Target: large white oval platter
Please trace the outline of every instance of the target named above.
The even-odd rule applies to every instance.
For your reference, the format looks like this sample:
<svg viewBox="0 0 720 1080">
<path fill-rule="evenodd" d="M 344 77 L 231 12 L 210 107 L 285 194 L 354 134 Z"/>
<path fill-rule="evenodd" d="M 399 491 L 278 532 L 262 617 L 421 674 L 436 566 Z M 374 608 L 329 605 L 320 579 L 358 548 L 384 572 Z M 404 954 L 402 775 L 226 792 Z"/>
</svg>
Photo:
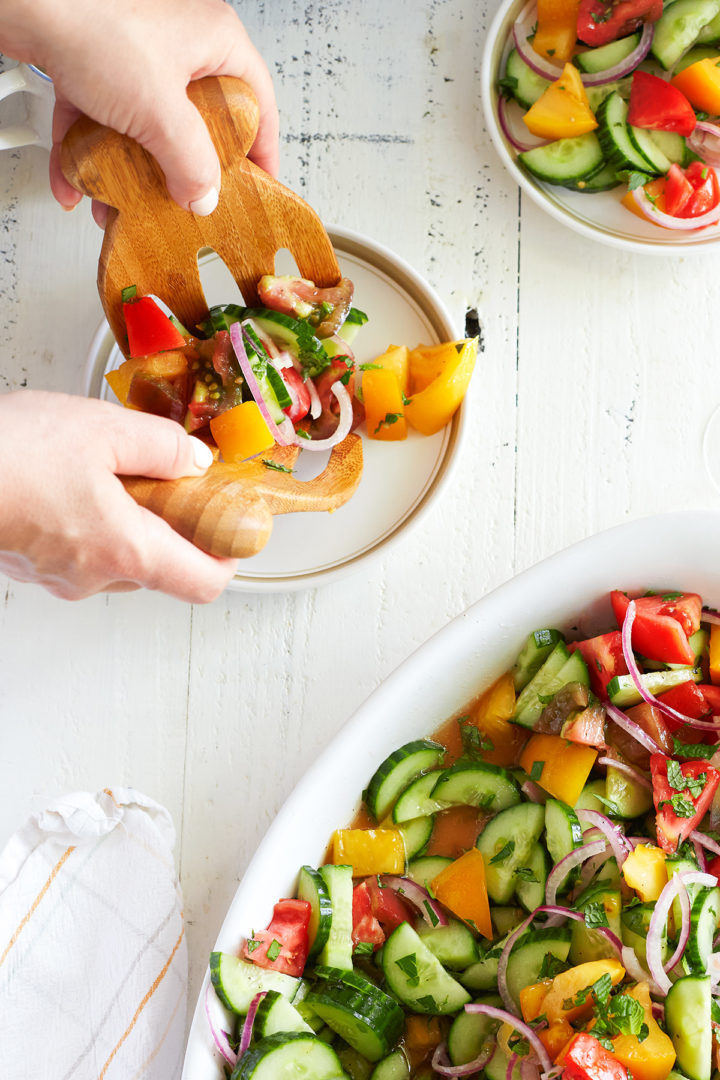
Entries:
<svg viewBox="0 0 720 1080">
<path fill-rule="evenodd" d="M 384 443 L 363 438 L 364 466 L 360 486 L 350 501 L 333 513 L 303 513 L 275 517 L 271 537 L 264 550 L 250 559 L 242 560 L 229 588 L 247 592 L 289 591 L 326 583 L 357 567 L 365 559 L 381 552 L 419 521 L 449 479 L 453 462 L 457 461 L 461 438 L 467 427 L 467 405 L 463 406 L 449 426 L 434 436 L 424 437 L 411 430 L 405 442 Z M 370 361 L 392 344 L 434 343 L 461 337 L 441 299 L 407 263 L 381 245 L 336 227 L 328 228 L 342 270 L 355 284 L 355 304 L 370 316 L 353 346 L 359 362 Z M 116 400 L 103 376 L 124 360 L 105 321 L 91 344 L 84 391 L 91 396 Z M 201 260 L 203 283 L 209 305 L 241 302 L 238 289 L 221 260 L 214 253 Z M 328 454 L 304 452 L 297 463 L 296 476 L 303 481 L 323 471 Z M 278 273 L 293 272 L 295 267 L 285 263 L 281 252 L 276 264 Z"/>
<path fill-rule="evenodd" d="M 553 626 L 587 635 L 613 624 L 607 594 L 610 589 L 676 588 L 699 592 L 708 603 L 720 605 L 720 511 L 699 511 L 662 515 L 631 522 L 594 536 L 544 561 L 505 584 L 461 614 L 410 657 L 367 699 L 314 764 L 282 807 L 250 863 L 236 893 L 217 938 L 216 949 L 235 953 L 252 928 L 267 925 L 277 898 L 293 895 L 299 866 L 321 864 L 332 830 L 350 822 L 359 805 L 360 795 L 377 766 L 394 749 L 413 738 L 429 734 L 512 665 L 527 634 L 540 626 Z M 207 974 L 192 1022 L 182 1080 L 222 1080 L 221 1062 L 209 1033 L 204 1008 Z M 253 813 L 238 795 L 238 815 Z"/>
</svg>

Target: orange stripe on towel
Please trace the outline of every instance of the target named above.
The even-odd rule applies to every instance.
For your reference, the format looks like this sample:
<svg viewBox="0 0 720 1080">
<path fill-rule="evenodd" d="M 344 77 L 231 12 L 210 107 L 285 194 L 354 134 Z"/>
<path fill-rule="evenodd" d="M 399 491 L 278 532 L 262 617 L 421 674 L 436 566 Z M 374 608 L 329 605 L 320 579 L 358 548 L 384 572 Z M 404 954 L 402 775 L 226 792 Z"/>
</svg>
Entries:
<svg viewBox="0 0 720 1080">
<path fill-rule="evenodd" d="M 126 1039 L 128 1038 L 145 1006 L 157 989 L 168 971 L 184 936 L 184 928 L 183 928 L 166 963 L 140 1003 L 130 1023 L 109 1056 L 98 1076 L 98 1080 L 103 1080 L 113 1059 Z"/>
<path fill-rule="evenodd" d="M 31 906 L 17 927 L 4 951 L 0 957 L 0 965 L 1 967 L 7 956 L 40 903 L 48 891 L 53 881 L 72 852 L 75 851 L 75 846 L 70 846 L 65 851 L 51 872 L 47 880 L 38 894 L 33 901 Z"/>
</svg>

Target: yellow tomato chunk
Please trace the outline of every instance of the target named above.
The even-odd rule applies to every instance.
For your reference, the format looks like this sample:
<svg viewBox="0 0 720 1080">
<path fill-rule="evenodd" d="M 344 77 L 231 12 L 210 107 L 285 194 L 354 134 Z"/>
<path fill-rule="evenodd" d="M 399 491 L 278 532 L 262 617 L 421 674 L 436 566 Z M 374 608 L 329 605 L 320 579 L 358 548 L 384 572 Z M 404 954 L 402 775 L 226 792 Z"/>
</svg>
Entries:
<svg viewBox="0 0 720 1080">
<path fill-rule="evenodd" d="M 579 72 L 571 63 L 566 63 L 561 76 L 547 88 L 523 117 L 524 122 L 530 132 L 542 138 L 553 140 L 577 136 L 593 131 L 598 125 L 589 103 Z"/>
<path fill-rule="evenodd" d="M 674 1065 L 676 1056 L 672 1039 L 663 1032 L 654 1019 L 648 984 L 642 982 L 626 992 L 628 996 L 633 998 L 641 1004 L 648 1029 L 648 1036 L 641 1042 L 636 1035 L 623 1035 L 613 1038 L 613 1052 L 616 1058 L 627 1067 L 635 1080 L 666 1080 Z"/>
<path fill-rule="evenodd" d="M 528 775 L 533 777 L 548 793 L 572 806 L 577 802 L 597 757 L 597 749 L 571 742 L 556 735 L 538 733 L 531 736 L 520 757 L 520 765 Z"/>
<path fill-rule="evenodd" d="M 713 684 L 720 684 L 720 626 L 714 625 L 710 629 L 709 658 L 709 671 L 711 680 Z"/>
<path fill-rule="evenodd" d="M 395 371 L 369 369 L 363 373 L 362 389 L 368 438 L 382 441 L 395 441 L 404 440 L 407 436 L 407 425 L 404 412 L 403 394 Z"/>
<path fill-rule="evenodd" d="M 240 404 L 222 413 L 210 421 L 211 432 L 225 461 L 231 463 L 239 463 L 273 446 L 275 440 L 257 404 L 253 400 Z"/>
<path fill-rule="evenodd" d="M 532 43 L 534 51 L 552 62 L 561 63 L 569 61 L 572 57 L 576 43 L 579 0 L 537 0 L 537 27 Z"/>
<path fill-rule="evenodd" d="M 332 840 L 332 862 L 336 865 L 352 865 L 353 877 L 363 877 L 382 873 L 403 874 L 405 869 L 405 849 L 402 833 L 396 829 L 341 829 L 334 832 Z"/>
<path fill-rule="evenodd" d="M 654 901 L 658 899 L 668 880 L 665 852 L 653 845 L 639 844 L 627 857 L 622 867 L 622 874 L 628 886 L 634 889 L 643 903 Z"/>
<path fill-rule="evenodd" d="M 473 925 L 486 938 L 491 939 L 493 934 L 485 875 L 484 857 L 476 848 L 472 848 L 443 869 L 439 875 L 432 881 L 432 888 L 438 900 L 459 918 Z"/>
<path fill-rule="evenodd" d="M 441 371 L 423 390 L 413 393 L 409 403 L 405 407 L 405 417 L 412 427 L 425 435 L 431 435 L 442 429 L 452 418 L 463 400 L 473 372 L 477 355 L 478 339 L 474 338 L 454 344 L 455 356 L 448 359 Z"/>
<path fill-rule="evenodd" d="M 625 974 L 624 966 L 616 959 L 603 959 L 578 965 L 558 974 L 553 978 L 551 986 L 543 1001 L 543 1011 L 549 1023 L 563 1019 L 570 1021 L 591 1012 L 594 1004 L 593 994 L 587 994 L 584 1001 L 566 1009 L 564 1002 L 575 1001 L 580 992 L 590 987 L 605 974 L 609 974 L 613 987 L 621 982 Z"/>
<path fill-rule="evenodd" d="M 384 353 L 372 361 L 372 367 L 367 368 L 368 372 L 376 367 L 393 372 L 396 376 L 402 392 L 407 394 L 409 379 L 409 349 L 405 346 L 390 345 Z"/>
<path fill-rule="evenodd" d="M 499 679 L 485 692 L 471 711 L 467 723 L 477 728 L 492 746 L 483 750 L 482 756 L 484 760 L 494 764 L 506 766 L 514 765 L 520 752 L 528 737 L 528 732 L 519 725 L 510 723 L 510 718 L 514 713 L 516 697 L 512 672 L 508 672 Z"/>
<path fill-rule="evenodd" d="M 709 113 L 714 116 L 720 114 L 720 71 L 716 57 L 704 59 L 690 65 L 671 79 L 671 85 L 680 90 L 695 108 Z"/>
</svg>

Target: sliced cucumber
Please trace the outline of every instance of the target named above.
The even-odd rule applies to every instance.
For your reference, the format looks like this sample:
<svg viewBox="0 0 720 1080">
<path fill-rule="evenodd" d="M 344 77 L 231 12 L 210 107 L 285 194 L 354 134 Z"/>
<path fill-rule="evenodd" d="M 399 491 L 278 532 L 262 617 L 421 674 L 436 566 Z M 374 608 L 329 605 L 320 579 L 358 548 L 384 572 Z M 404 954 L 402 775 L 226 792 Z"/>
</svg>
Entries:
<svg viewBox="0 0 720 1080">
<path fill-rule="evenodd" d="M 713 940 L 717 931 L 720 908 L 720 888 L 700 888 L 692 904 L 690 928 L 690 934 L 684 955 L 693 974 L 707 974 L 709 961 L 713 951 Z"/>
<path fill-rule="evenodd" d="M 410 1069 L 408 1061 L 402 1049 L 398 1048 L 378 1063 L 373 1071 L 369 1080 L 409 1080 L 410 1074 Z"/>
<path fill-rule="evenodd" d="M 485 1014 L 461 1011 L 454 1020 L 447 1037 L 447 1048 L 453 1066 L 468 1064 L 478 1057 L 486 1040 L 495 1034 L 499 1026 L 499 1021 Z M 503 1001 L 498 994 L 490 994 L 478 999 L 478 1003 L 488 1004 L 504 1009 Z"/>
<path fill-rule="evenodd" d="M 710 1080 L 712 1068 L 711 985 L 710 976 L 688 975 L 677 980 L 668 992 L 665 1002 L 665 1023 L 676 1052 L 676 1067 L 691 1080 Z"/>
<path fill-rule="evenodd" d="M 640 39 L 640 34 L 634 34 L 627 37 L 621 38 L 606 45 L 584 51 L 575 56 L 574 62 L 581 72 L 594 74 L 617 66 L 636 49 Z"/>
<path fill-rule="evenodd" d="M 432 797 L 432 792 L 437 780 L 442 774 L 442 770 L 433 770 L 418 777 L 408 785 L 396 801 L 392 813 L 393 821 L 398 824 L 419 817 L 433 814 L 444 807 L 442 803 Z"/>
<path fill-rule="evenodd" d="M 320 868 L 320 873 L 327 889 L 331 905 L 331 920 L 328 936 L 318 955 L 318 963 L 340 969 L 351 969 L 353 944 L 352 939 L 352 896 L 353 890 L 352 867 L 345 865 L 326 865 Z"/>
<path fill-rule="evenodd" d="M 651 174 L 656 173 L 649 160 L 638 148 L 636 144 L 631 138 L 629 126 L 627 122 L 628 105 L 618 92 L 614 92 L 603 101 L 597 110 L 596 117 L 598 124 L 598 139 L 604 154 L 605 161 L 618 171 L 623 170 L 639 171 Z"/>
<path fill-rule="evenodd" d="M 524 876 L 516 874 L 516 885 L 515 890 L 518 899 L 527 911 L 533 911 L 545 902 L 545 894 L 548 871 L 548 861 L 545 849 L 541 843 L 535 843 L 532 847 L 524 867 L 530 872 Z"/>
<path fill-rule="evenodd" d="M 369 1080 L 373 1071 L 373 1064 L 351 1047 L 343 1045 L 342 1049 L 337 1050 L 339 1060 L 345 1072 L 350 1078 L 350 1080 Z"/>
<path fill-rule="evenodd" d="M 314 1080 L 337 1080 L 345 1075 L 335 1051 L 321 1039 L 309 1033 L 282 1033 L 263 1038 L 244 1053 L 232 1073 L 231 1080 L 297 1080 L 310 1077 Z"/>
<path fill-rule="evenodd" d="M 559 641 L 554 647 L 544 662 L 518 696 L 513 717 L 513 721 L 527 727 L 532 727 L 542 711 L 543 705 L 539 699 L 540 695 L 546 697 L 560 687 L 555 685 L 559 673 L 567 661 L 570 655 L 563 641 Z"/>
<path fill-rule="evenodd" d="M 267 992 L 258 1005 L 253 1028 L 253 1034 L 255 1038 L 261 1038 L 281 1032 L 312 1032 L 311 1028 L 304 1020 L 296 1008 L 279 992 L 271 990 Z"/>
<path fill-rule="evenodd" d="M 418 935 L 408 923 L 402 923 L 386 940 L 383 950 L 383 970 L 388 987 L 397 998 L 412 1011 L 431 1014 L 453 1014 L 470 1001 L 470 996 L 463 986 L 449 974 Z"/>
<path fill-rule="evenodd" d="M 661 17 L 655 24 L 651 53 L 658 60 L 665 70 L 669 70 L 696 41 L 704 28 L 713 21 L 720 11 L 720 0 L 676 0 L 665 8 Z"/>
<path fill-rule="evenodd" d="M 581 824 L 574 809 L 567 804 L 551 797 L 545 804 L 545 823 L 547 848 L 554 865 L 583 844 L 583 832 Z M 576 875 L 570 871 L 558 885 L 558 893 L 562 893 Z"/>
<path fill-rule="evenodd" d="M 523 935 L 511 950 L 508 962 L 506 975 L 508 990 L 515 1004 L 519 1007 L 520 991 L 526 987 L 538 982 L 545 958 L 548 954 L 565 963 L 569 954 L 571 939 L 571 929 L 567 927 L 549 929 L 544 928 Z"/>
<path fill-rule="evenodd" d="M 641 963 L 645 965 L 647 961 L 646 952 L 646 940 L 650 923 L 655 906 L 654 902 L 650 902 L 623 909 L 621 916 L 621 937 L 623 944 L 632 947 Z M 663 964 L 669 957 L 666 934 L 666 929 L 663 928 L 661 953 Z"/>
<path fill-rule="evenodd" d="M 470 929 L 463 923 L 457 920 L 449 920 L 448 925 L 431 927 L 424 923 L 418 925 L 415 930 L 422 941 L 444 967 L 459 971 L 467 968 L 479 959 L 478 943 Z"/>
<path fill-rule="evenodd" d="M 602 169 L 604 162 L 603 150 L 594 131 L 582 135 L 558 140 L 518 154 L 518 160 L 533 177 L 550 183 L 562 185 L 573 185 L 581 180 L 590 178 Z"/>
<path fill-rule="evenodd" d="M 580 809 L 588 809 L 600 812 L 605 813 L 604 804 L 595 796 L 606 797 L 606 785 L 604 779 L 597 779 L 586 784 L 581 793 L 574 807 L 576 811 Z"/>
<path fill-rule="evenodd" d="M 573 921 L 571 929 L 570 961 L 575 965 L 615 956 L 614 948 L 606 936 L 580 922 Z M 603 883 L 587 888 L 575 901 L 575 908 L 584 913 L 594 910 L 604 912 L 609 928 L 619 937 L 621 933 L 621 913 L 622 907 L 620 890 L 607 887 Z"/>
<path fill-rule="evenodd" d="M 626 819 L 631 819 L 639 816 L 650 810 L 653 804 L 652 790 L 644 787 L 629 775 L 608 765 L 606 779 L 606 797 L 614 805 L 617 816 Z"/>
<path fill-rule="evenodd" d="M 510 906 L 493 905 L 491 912 L 493 928 L 497 937 L 503 937 L 512 932 L 523 920 L 526 916 L 526 912 L 522 907 Z"/>
<path fill-rule="evenodd" d="M 212 952 L 210 958 L 210 972 L 212 982 L 218 997 L 227 1008 L 240 1015 L 246 1014 L 255 995 L 261 991 L 277 990 L 291 1002 L 298 989 L 300 980 L 292 976 L 268 969 L 261 968 L 236 956 L 220 952 Z"/>
<path fill-rule="evenodd" d="M 297 897 L 310 903 L 311 909 L 311 914 L 308 934 L 310 945 L 308 956 L 313 957 L 321 952 L 329 937 L 332 920 L 332 905 L 329 893 L 323 877 L 319 871 L 308 866 L 302 866 L 298 878 Z"/>
<path fill-rule="evenodd" d="M 635 147 L 648 161 L 654 174 L 663 175 L 669 170 L 671 162 L 662 150 L 660 145 L 651 132 L 641 128 L 628 124 L 628 133 L 630 140 Z"/>
<path fill-rule="evenodd" d="M 556 645 L 560 642 L 564 642 L 564 636 L 556 629 L 547 628 L 537 630 L 531 633 L 524 644 L 513 668 L 513 678 L 516 692 L 520 693 L 524 688 L 537 673 Z"/>
<path fill-rule="evenodd" d="M 476 841 L 476 846 L 483 854 L 488 892 L 493 902 L 506 905 L 515 891 L 518 880 L 517 871 L 526 868 L 532 849 L 543 829 L 545 818 L 545 810 L 542 804 L 525 803 L 501 812 L 489 821 Z"/>
<path fill-rule="evenodd" d="M 655 130 L 647 132 L 648 136 L 659 148 L 670 163 L 676 163 L 684 167 L 687 163 L 688 153 L 686 139 L 682 136 L 674 132 Z M 688 640 L 692 647 L 694 635 Z M 696 634 L 702 634 L 699 630 Z"/>
<path fill-rule="evenodd" d="M 698 682 L 702 679 L 699 669 L 684 668 L 676 671 L 665 670 L 645 673 L 640 676 L 643 686 L 656 697 L 665 691 L 692 680 Z M 630 675 L 615 676 L 608 684 L 607 691 L 611 703 L 622 709 L 638 704 L 643 700 Z"/>
<path fill-rule="evenodd" d="M 578 181 L 574 187 L 577 191 L 590 194 L 611 190 L 619 186 L 621 182 L 618 178 L 616 169 L 613 165 L 607 164 L 603 166 L 602 170 L 589 179 Z"/>
<path fill-rule="evenodd" d="M 325 966 L 316 968 L 315 973 L 317 980 L 315 987 L 308 995 L 306 1000 L 329 1027 L 339 1035 L 351 1046 L 371 1062 L 376 1062 L 387 1055 L 399 1039 L 404 1023 L 403 1011 L 396 1002 L 371 982 L 356 971 L 347 971 Z"/>
<path fill-rule="evenodd" d="M 275 341 L 285 346 L 297 357 L 302 350 L 303 366 L 308 376 L 316 377 L 330 365 L 330 356 L 318 338 L 312 333 L 312 329 L 307 322 L 271 309 L 261 308 L 245 308 L 241 317 L 244 319 L 251 318 L 261 330 Z M 227 306 L 224 311 L 229 312 Z"/>
<path fill-rule="evenodd" d="M 445 748 L 438 743 L 423 739 L 410 742 L 394 751 L 378 768 L 369 783 L 364 797 L 368 807 L 378 822 L 385 818 L 399 796 L 418 775 L 440 765 L 445 754 Z"/>
<path fill-rule="evenodd" d="M 511 92 L 514 98 L 523 108 L 528 109 L 534 104 L 550 85 L 550 81 L 534 72 L 522 59 L 516 49 L 513 49 L 508 56 L 506 65 L 504 86 L 512 87 Z"/>
<path fill-rule="evenodd" d="M 442 806 L 463 805 L 477 806 L 493 812 L 504 810 L 521 802 L 521 795 L 518 786 L 510 773 L 502 767 L 483 762 L 474 762 L 459 761 L 441 774 L 432 791 L 432 799 L 436 799 Z"/>
<path fill-rule="evenodd" d="M 434 814 L 420 817 L 395 825 L 402 835 L 405 849 L 405 857 L 408 861 L 420 855 L 426 848 L 431 837 L 435 821 Z"/>
<path fill-rule="evenodd" d="M 407 876 L 417 883 L 426 888 L 453 860 L 451 858 L 440 856 L 421 856 L 411 861 L 407 870 Z"/>
<path fill-rule="evenodd" d="M 474 991 L 483 990 L 496 990 L 497 986 L 499 958 L 509 935 L 509 933 L 498 942 L 494 942 L 492 946 L 477 962 L 458 974 L 458 978 L 466 988 Z"/>
<path fill-rule="evenodd" d="M 510 1073 L 509 1070 L 511 1060 L 502 1047 L 497 1045 L 492 1056 L 485 1066 L 484 1073 L 486 1080 L 521 1080 L 522 1074 L 522 1063 L 524 1059 L 522 1057 L 518 1057 Z"/>
</svg>

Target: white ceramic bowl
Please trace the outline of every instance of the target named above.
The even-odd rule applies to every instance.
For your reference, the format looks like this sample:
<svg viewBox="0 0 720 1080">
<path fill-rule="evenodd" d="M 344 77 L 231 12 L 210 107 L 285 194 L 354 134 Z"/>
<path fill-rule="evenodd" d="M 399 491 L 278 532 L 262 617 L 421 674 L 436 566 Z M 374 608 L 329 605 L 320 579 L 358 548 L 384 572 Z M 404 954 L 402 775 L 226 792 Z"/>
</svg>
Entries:
<svg viewBox="0 0 720 1080">
<path fill-rule="evenodd" d="M 235 953 L 251 928 L 268 924 L 276 899 L 293 894 L 298 869 L 304 864 L 317 865 L 322 861 L 333 829 L 351 822 L 363 789 L 381 760 L 409 739 L 429 734 L 512 665 L 526 635 L 535 628 L 548 625 L 588 634 L 613 624 L 608 595 L 609 589 L 680 588 L 698 592 L 714 606 L 720 605 L 720 511 L 671 513 L 631 522 L 585 540 L 548 559 L 505 584 L 461 614 L 410 657 L 364 703 L 303 778 L 276 817 L 242 879 L 219 934 L 216 949 Z M 213 1047 L 204 1012 L 206 977 L 191 1027 L 182 1080 L 221 1080 L 220 1059 Z"/>
<path fill-rule="evenodd" d="M 468 425 L 466 401 L 448 426 L 437 434 L 426 438 L 411 430 L 406 441 L 389 443 L 363 439 L 364 466 L 361 483 L 349 503 L 332 513 L 302 513 L 275 517 L 270 541 L 259 554 L 242 561 L 228 588 L 246 592 L 287 592 L 327 583 L 363 565 L 366 559 L 383 553 L 417 524 L 448 482 Z M 328 230 L 342 270 L 355 283 L 355 303 L 370 316 L 352 347 L 359 362 L 371 361 L 392 343 L 413 346 L 422 343 L 430 344 L 462 337 L 437 293 L 406 262 L 385 247 L 358 234 L 332 226 Z M 116 400 L 103 375 L 116 367 L 124 360 L 104 320 L 91 343 L 84 388 L 87 395 Z M 226 267 L 213 252 L 200 261 L 204 289 L 209 305 L 243 301 Z M 323 470 L 328 454 L 300 454 L 295 475 L 303 481 Z M 278 273 L 297 272 L 293 265 L 284 263 L 281 252 L 276 267 Z"/>
<path fill-rule="evenodd" d="M 511 43 L 512 26 L 528 0 L 504 0 L 497 12 L 489 30 L 483 57 L 481 80 L 481 93 L 488 132 L 503 163 L 524 192 L 540 207 L 558 221 L 584 236 L 624 250 L 667 255 L 686 255 L 692 253 L 706 253 L 715 246 L 720 236 L 720 225 L 693 232 L 667 230 L 638 218 L 621 205 L 622 187 L 603 193 L 585 194 L 535 180 L 520 167 L 517 160 L 517 152 L 502 130 L 498 117 L 498 78 L 502 74 Z"/>
</svg>

